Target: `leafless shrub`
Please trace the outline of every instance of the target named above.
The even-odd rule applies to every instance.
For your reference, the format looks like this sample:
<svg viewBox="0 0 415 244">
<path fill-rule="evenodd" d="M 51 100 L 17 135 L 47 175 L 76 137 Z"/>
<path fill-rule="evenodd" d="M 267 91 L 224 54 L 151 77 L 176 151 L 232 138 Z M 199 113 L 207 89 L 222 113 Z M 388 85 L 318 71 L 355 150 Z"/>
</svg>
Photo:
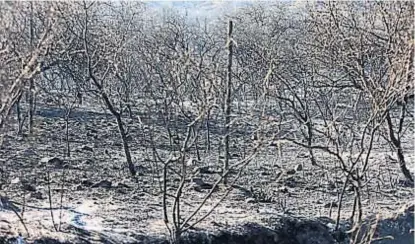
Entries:
<svg viewBox="0 0 415 244">
<path fill-rule="evenodd" d="M 341 218 L 344 198 L 347 190 L 353 191 L 352 232 L 360 237 L 364 208 L 362 199 L 365 193 L 370 194 L 369 184 L 372 179 L 368 175 L 373 166 L 371 155 L 378 140 L 385 140 L 396 155 L 391 161 L 398 162 L 402 174 L 413 184 L 413 177 L 406 164 L 404 138 L 413 124 L 414 115 L 410 110 L 414 92 L 413 77 L 413 14 L 414 4 L 410 2 L 319 2 L 296 9 L 287 4 L 271 4 L 269 8 L 260 4 L 241 10 L 231 19 L 211 25 L 172 13 L 165 14 L 156 20 L 145 18 L 143 4 L 130 2 L 81 2 L 40 3 L 1 2 L 0 18 L 0 137 L 6 133 L 7 119 L 17 104 L 20 133 L 26 120 L 20 114 L 24 109 L 23 93 L 27 94 L 29 132 L 33 132 L 33 115 L 37 98 L 50 95 L 56 103 L 65 108 L 66 136 L 66 156 L 70 158 L 69 125 L 72 111 L 85 99 L 97 99 L 94 105 L 101 105 L 115 118 L 129 172 L 134 177 L 138 172 L 130 148 L 133 143 L 146 143 L 151 158 L 153 179 L 161 177 L 160 187 L 163 204 L 163 217 L 172 242 L 178 242 L 181 235 L 208 217 L 227 196 L 249 162 L 266 146 L 279 145 L 279 161 L 283 156 L 281 143 L 288 142 L 306 149 L 311 166 L 324 170 L 326 177 L 338 188 L 337 229 Z M 191 187 L 197 173 L 190 171 L 204 163 L 207 156 L 218 158 L 211 163 L 223 168 L 205 190 L 202 201 L 189 212 L 184 211 L 186 190 Z M 272 190 L 252 190 L 257 201 L 275 201 Z M 133 135 L 127 122 L 139 124 L 142 135 Z M 208 212 L 201 209 L 216 195 L 217 199 Z M 373 240 L 373 233 L 371 227 L 364 235 L 365 242 Z M 284 212 L 288 207 L 283 197 L 276 202 Z M 330 165 L 323 165 L 318 155 L 332 159 Z M 53 223 L 52 200 L 49 182 L 49 200 Z M 393 175 L 388 171 L 387 176 L 392 187 Z M 336 171 L 335 176 L 329 176 L 328 168 Z M 330 214 L 335 207 L 330 202 Z"/>
</svg>

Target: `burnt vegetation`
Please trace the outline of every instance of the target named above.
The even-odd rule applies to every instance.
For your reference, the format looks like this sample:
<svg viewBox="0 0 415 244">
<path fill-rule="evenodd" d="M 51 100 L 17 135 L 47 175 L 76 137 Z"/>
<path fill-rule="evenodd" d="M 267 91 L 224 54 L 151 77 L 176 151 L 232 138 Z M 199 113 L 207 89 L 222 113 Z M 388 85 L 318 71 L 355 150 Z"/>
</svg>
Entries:
<svg viewBox="0 0 415 244">
<path fill-rule="evenodd" d="M 198 230 L 225 229 L 248 223 L 242 229 L 259 225 L 271 226 L 279 221 L 283 224 L 270 230 L 262 230 L 244 239 L 245 243 L 269 243 L 288 243 L 289 235 L 301 236 L 301 231 L 291 230 L 317 221 L 316 230 L 331 228 L 330 240 L 351 243 L 369 243 L 382 238 L 376 230 L 382 214 L 395 211 L 413 200 L 414 170 L 414 3 L 409 1 L 277 3 L 250 4 L 224 16 L 199 18 L 170 9 L 155 11 L 148 2 L 105 2 L 4 2 L 0 4 L 0 176 L 1 213 L 0 235 L 31 240 L 38 238 L 62 238 L 71 242 L 129 242 L 150 241 L 147 236 L 165 236 L 164 241 L 172 243 L 187 243 Z M 244 243 L 227 232 L 221 236 L 205 236 L 220 243 Z M 299 237 L 295 243 L 331 243 L 320 235 L 315 242 Z M 292 216 L 303 218 L 329 217 L 330 221 L 306 220 L 302 222 Z M 285 233 L 272 238 L 279 230 Z M 285 216 L 271 223 L 276 216 Z"/>
</svg>

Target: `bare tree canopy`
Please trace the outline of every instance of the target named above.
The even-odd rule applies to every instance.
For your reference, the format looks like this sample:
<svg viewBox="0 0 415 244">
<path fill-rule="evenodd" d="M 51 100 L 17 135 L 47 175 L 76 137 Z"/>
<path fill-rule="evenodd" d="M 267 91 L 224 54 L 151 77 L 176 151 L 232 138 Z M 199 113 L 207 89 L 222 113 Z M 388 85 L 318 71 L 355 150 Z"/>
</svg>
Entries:
<svg viewBox="0 0 415 244">
<path fill-rule="evenodd" d="M 300 235 L 313 236 L 304 243 L 357 243 L 371 243 L 386 236 L 394 236 L 399 241 L 411 234 L 383 228 L 381 212 L 397 209 L 413 200 L 414 172 L 414 67 L 415 29 L 413 1 L 352 1 L 210 2 L 58 1 L 54 2 L 0 1 L 0 210 L 4 209 L 5 222 L 0 218 L 0 234 L 5 229 L 6 235 L 30 241 L 40 238 L 39 233 L 77 243 L 81 241 L 80 234 L 73 234 L 73 227 L 86 233 L 96 231 L 104 242 L 140 242 L 138 233 L 146 232 L 145 241 L 162 234 L 168 243 L 182 243 L 200 230 L 223 229 L 249 221 L 273 231 L 257 239 L 259 243 L 268 243 L 272 235 L 287 236 L 287 241 L 301 239 Z M 319 230 L 320 236 L 296 230 L 298 223 L 310 224 Z M 329 217 L 325 220 L 293 219 L 286 216 Z M 413 229 L 413 224 L 405 225 L 399 230 Z"/>
</svg>

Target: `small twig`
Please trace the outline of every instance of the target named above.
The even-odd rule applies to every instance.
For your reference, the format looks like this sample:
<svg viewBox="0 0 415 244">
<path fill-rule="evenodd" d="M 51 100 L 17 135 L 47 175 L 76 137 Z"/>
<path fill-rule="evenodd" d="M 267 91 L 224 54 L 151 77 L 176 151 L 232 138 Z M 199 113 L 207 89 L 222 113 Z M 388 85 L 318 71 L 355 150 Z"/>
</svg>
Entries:
<svg viewBox="0 0 415 244">
<path fill-rule="evenodd" d="M 48 192 L 49 204 L 50 210 L 52 221 L 53 226 L 56 232 L 57 231 L 58 233 L 58 229 L 55 223 L 53 211 L 52 200 L 51 190 L 50 183 L 51 183 L 50 180 L 50 173 L 51 172 L 47 171 L 47 180 Z"/>
<path fill-rule="evenodd" d="M 62 173 L 62 179 L 61 190 L 60 201 L 59 212 L 60 210 L 59 215 L 59 223 L 58 230 L 61 231 L 62 217 L 63 201 L 64 192 L 65 178 L 65 171 L 66 173 L 65 169 Z"/>
<path fill-rule="evenodd" d="M 23 218 L 22 217 L 13 207 L 9 208 L 12 210 L 19 219 L 19 220 L 22 224 L 28 236 L 29 238 L 30 236 L 30 234 L 26 225 Z"/>
</svg>

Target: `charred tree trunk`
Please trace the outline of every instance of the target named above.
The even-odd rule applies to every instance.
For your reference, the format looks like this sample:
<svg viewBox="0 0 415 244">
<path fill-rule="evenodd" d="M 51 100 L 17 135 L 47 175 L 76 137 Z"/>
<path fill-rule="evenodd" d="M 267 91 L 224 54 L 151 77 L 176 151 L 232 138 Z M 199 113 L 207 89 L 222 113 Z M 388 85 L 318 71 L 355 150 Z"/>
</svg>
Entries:
<svg viewBox="0 0 415 244">
<path fill-rule="evenodd" d="M 116 120 L 118 128 L 122 141 L 124 151 L 127 163 L 127 165 L 131 175 L 134 177 L 136 175 L 136 171 L 134 165 L 132 161 L 130 150 L 127 137 L 127 133 L 122 122 L 122 118 L 120 113 L 116 111 L 116 110 L 109 98 L 103 90 L 102 86 L 99 84 L 94 75 L 90 76 L 94 82 L 94 83 L 101 92 L 101 97 L 109 110 Z"/>
<path fill-rule="evenodd" d="M 72 108 L 68 108 L 65 114 L 65 131 L 66 149 L 66 156 L 69 158 L 71 155 L 70 147 L 69 136 L 69 121 L 72 110 Z"/>
<path fill-rule="evenodd" d="M 309 154 L 309 157 L 312 165 L 315 166 L 317 166 L 318 165 L 315 159 L 312 147 L 313 135 L 313 131 L 312 124 L 311 120 L 309 116 L 307 116 L 307 120 L 306 124 L 307 130 L 307 139 L 306 137 Z"/>
<path fill-rule="evenodd" d="M 136 175 L 136 171 L 133 163 L 132 160 L 130 151 L 126 132 L 123 124 L 122 121 L 120 114 L 113 114 L 116 118 L 117 123 L 119 131 L 122 141 L 124 152 L 125 154 L 128 167 L 129 170 L 131 175 L 134 176 Z"/>
<path fill-rule="evenodd" d="M 28 99 L 29 106 L 28 111 L 28 132 L 29 136 L 32 132 L 33 126 L 33 119 L 35 106 L 34 89 L 34 82 L 33 77 L 29 82 Z M 30 46 L 32 54 L 33 54 L 33 39 L 34 35 L 33 33 L 34 29 L 33 24 L 33 2 L 30 2 Z"/>
<path fill-rule="evenodd" d="M 228 26 L 228 33 L 227 42 L 228 52 L 227 75 L 226 89 L 224 109 L 225 114 L 224 137 L 224 161 L 223 172 L 227 172 L 229 168 L 229 154 L 230 126 L 231 104 L 231 100 L 232 78 L 232 67 L 233 45 L 232 35 L 233 27 L 233 23 L 230 19 Z M 226 175 L 223 179 L 223 182 L 226 186 L 227 182 L 227 179 Z"/>
<path fill-rule="evenodd" d="M 22 113 L 20 103 L 22 97 L 22 93 L 18 98 L 16 102 L 16 109 L 18 124 L 18 128 L 17 133 L 18 135 L 22 135 L 23 131 L 23 128 L 25 117 L 22 117 Z"/>
<path fill-rule="evenodd" d="M 406 163 L 402 147 L 400 132 L 402 131 L 403 123 L 405 116 L 406 106 L 404 102 L 401 106 L 401 112 L 400 116 L 399 129 L 397 135 L 396 135 L 394 130 L 393 127 L 394 127 L 390 113 L 390 111 L 387 112 L 386 119 L 388 128 L 390 143 L 395 147 L 399 165 L 400 167 L 401 172 L 402 172 L 406 179 L 413 183 L 415 181 L 414 180 L 411 173 L 408 169 Z"/>
<path fill-rule="evenodd" d="M 83 34 L 83 39 L 85 51 L 86 59 L 87 59 L 88 73 L 89 77 L 92 81 L 93 85 L 98 89 L 100 96 L 102 100 L 108 109 L 115 118 L 118 126 L 119 131 L 122 141 L 125 155 L 128 167 L 130 173 L 133 177 L 136 175 L 136 171 L 134 165 L 132 161 L 131 155 L 128 143 L 127 134 L 123 124 L 121 114 L 117 111 L 112 102 L 106 93 L 102 83 L 102 80 L 98 80 L 98 79 L 94 73 L 92 68 L 90 52 L 89 48 L 87 35 L 88 31 L 88 19 L 87 8 L 85 5 L 85 20 Z"/>
</svg>

